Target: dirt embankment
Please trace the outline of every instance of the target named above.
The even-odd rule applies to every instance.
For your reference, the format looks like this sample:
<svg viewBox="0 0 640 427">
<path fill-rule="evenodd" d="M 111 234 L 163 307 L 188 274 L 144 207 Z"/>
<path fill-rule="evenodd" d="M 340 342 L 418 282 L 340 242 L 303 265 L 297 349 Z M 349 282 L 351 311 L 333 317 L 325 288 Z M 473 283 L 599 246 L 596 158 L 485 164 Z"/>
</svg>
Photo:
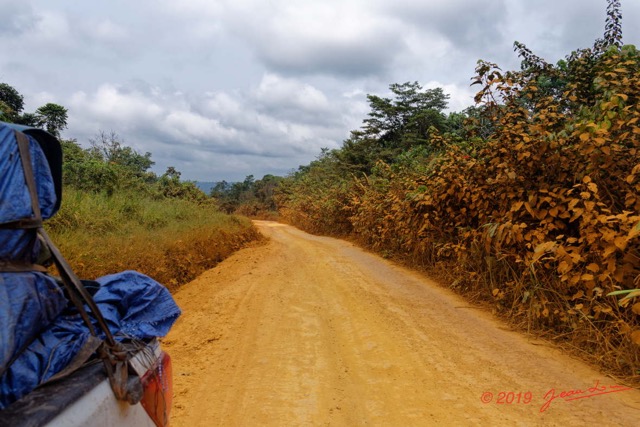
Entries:
<svg viewBox="0 0 640 427">
<path fill-rule="evenodd" d="M 177 292 L 175 296 L 184 313 L 163 343 L 174 360 L 174 396 L 172 426 L 297 425 L 403 425 L 515 425 L 530 426 L 637 425 L 640 415 L 640 392 L 617 385 L 615 381 L 539 341 L 527 339 L 420 275 L 387 262 L 344 241 L 309 235 L 287 225 L 258 221 L 258 228 L 271 239 L 267 244 L 241 250 Z"/>
</svg>

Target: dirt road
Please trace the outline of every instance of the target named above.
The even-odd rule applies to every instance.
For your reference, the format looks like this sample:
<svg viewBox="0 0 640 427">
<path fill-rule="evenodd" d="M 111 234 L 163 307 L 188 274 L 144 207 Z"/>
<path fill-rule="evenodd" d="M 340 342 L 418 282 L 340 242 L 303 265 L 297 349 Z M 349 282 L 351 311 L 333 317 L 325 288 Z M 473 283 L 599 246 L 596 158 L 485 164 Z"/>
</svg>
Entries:
<svg viewBox="0 0 640 427">
<path fill-rule="evenodd" d="M 640 391 L 617 386 L 615 381 L 540 342 L 533 341 L 515 333 L 485 313 L 417 273 L 406 270 L 343 241 L 309 235 L 294 228 L 272 222 L 257 222 L 259 229 L 271 239 L 266 245 L 242 250 L 181 289 L 175 296 L 184 313 L 163 343 L 174 359 L 174 406 L 171 426 L 361 426 L 421 426 L 438 425 L 527 426 L 640 425 Z"/>
</svg>

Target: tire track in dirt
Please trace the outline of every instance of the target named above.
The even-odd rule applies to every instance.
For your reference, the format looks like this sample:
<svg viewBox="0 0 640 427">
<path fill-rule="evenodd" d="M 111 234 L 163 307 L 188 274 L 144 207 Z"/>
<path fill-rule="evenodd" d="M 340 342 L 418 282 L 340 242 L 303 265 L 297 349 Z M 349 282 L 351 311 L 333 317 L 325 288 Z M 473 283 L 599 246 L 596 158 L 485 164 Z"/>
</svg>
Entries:
<svg viewBox="0 0 640 427">
<path fill-rule="evenodd" d="M 462 425 L 583 426 L 586 420 L 593 424 L 635 426 L 640 415 L 640 391 L 612 389 L 616 382 L 541 342 L 526 339 L 421 275 L 398 266 L 340 240 L 313 236 L 279 223 L 257 221 L 258 228 L 270 239 L 267 244 L 242 250 L 182 288 L 175 296 L 184 313 L 163 343 L 174 361 L 174 395 L 173 426 L 333 425 L 337 426 L 380 425 Z M 546 392 L 583 389 L 583 398 L 591 386 L 617 392 L 570 401 L 555 399 L 546 411 L 540 412 Z M 531 402 L 497 403 L 499 392 L 531 393 Z M 494 393 L 491 403 L 483 403 L 480 398 L 488 392 Z"/>
</svg>

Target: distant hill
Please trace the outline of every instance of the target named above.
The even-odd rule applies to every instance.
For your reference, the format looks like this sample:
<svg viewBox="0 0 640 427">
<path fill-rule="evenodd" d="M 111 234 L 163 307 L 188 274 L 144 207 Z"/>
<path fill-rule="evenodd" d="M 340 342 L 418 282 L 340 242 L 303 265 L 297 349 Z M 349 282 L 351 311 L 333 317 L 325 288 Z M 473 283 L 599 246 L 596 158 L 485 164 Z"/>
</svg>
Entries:
<svg viewBox="0 0 640 427">
<path fill-rule="evenodd" d="M 209 194 L 211 190 L 217 183 L 218 182 L 205 182 L 195 181 L 196 186 L 206 194 L 209 195 Z"/>
</svg>

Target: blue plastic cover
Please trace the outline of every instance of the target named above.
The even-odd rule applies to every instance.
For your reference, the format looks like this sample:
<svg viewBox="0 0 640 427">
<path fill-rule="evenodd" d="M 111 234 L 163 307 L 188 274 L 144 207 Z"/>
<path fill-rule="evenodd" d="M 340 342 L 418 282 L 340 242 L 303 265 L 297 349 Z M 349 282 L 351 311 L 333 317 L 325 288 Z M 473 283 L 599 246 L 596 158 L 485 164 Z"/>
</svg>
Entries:
<svg viewBox="0 0 640 427">
<path fill-rule="evenodd" d="M 0 123 L 0 223 L 4 223 L 33 217 L 30 195 L 26 184 L 14 130 Z M 53 181 L 47 161 L 39 145 L 32 137 L 28 135 L 32 166 L 35 177 L 39 202 L 43 218 L 47 219 L 54 213 L 56 204 L 56 195 Z M 0 260 L 16 260 L 32 262 L 37 254 L 37 247 L 29 251 L 36 236 L 34 230 L 14 230 L 0 229 Z"/>
<path fill-rule="evenodd" d="M 181 313 L 168 290 L 163 286 L 149 277 L 134 271 L 126 271 L 121 273 L 105 276 L 97 280 L 101 285 L 95 295 L 94 299 L 116 339 L 120 341 L 131 338 L 144 339 L 165 336 Z M 63 369 L 70 363 L 90 336 L 88 329 L 75 308 L 70 307 L 57 317 L 15 361 L 4 376 L 0 377 L 0 409 L 25 395 Z M 97 323 L 94 328 L 99 331 Z M 100 333 L 99 338 L 105 338 Z"/>
<path fill-rule="evenodd" d="M 1 374 L 16 356 L 39 335 L 41 331 L 53 321 L 68 304 L 61 289 L 53 279 L 41 273 L 33 272 L 16 273 L 0 272 L 0 372 Z M 0 124 L 0 224 L 33 217 L 30 194 L 27 187 L 14 131 L 7 126 Z M 28 230 L 16 229 L 0 229 L 0 261 L 18 261 L 30 263 L 34 261 L 39 247 L 35 229 Z M 53 213 L 56 202 L 54 186 L 46 159 L 37 142 L 28 136 L 32 167 L 36 180 L 37 193 L 43 216 L 48 217 Z"/>
<path fill-rule="evenodd" d="M 57 283 L 51 278 L 42 273 L 29 273 L 0 273 L 0 369 L 4 370 L 10 361 L 38 335 L 45 326 L 50 324 L 62 311 L 67 305 L 67 301 Z"/>
<path fill-rule="evenodd" d="M 57 282 L 48 275 L 37 272 L 0 272 L 0 410 L 23 396 L 68 366 L 89 338 L 90 332 L 74 306 L 69 303 Z M 181 313 L 167 289 L 149 277 L 132 270 L 99 278 L 100 287 L 95 294 L 94 299 L 117 340 L 130 338 L 146 339 L 165 335 Z M 26 184 L 14 131 L 0 122 L 0 224 L 33 216 L 30 196 Z M 39 248 L 35 230 L 0 229 L 0 261 L 13 261 L 34 262 Z M 37 142 L 29 137 L 33 169 L 43 218 L 49 218 L 56 211 L 56 193 L 46 158 Z M 94 330 L 100 331 L 96 323 Z"/>
</svg>

